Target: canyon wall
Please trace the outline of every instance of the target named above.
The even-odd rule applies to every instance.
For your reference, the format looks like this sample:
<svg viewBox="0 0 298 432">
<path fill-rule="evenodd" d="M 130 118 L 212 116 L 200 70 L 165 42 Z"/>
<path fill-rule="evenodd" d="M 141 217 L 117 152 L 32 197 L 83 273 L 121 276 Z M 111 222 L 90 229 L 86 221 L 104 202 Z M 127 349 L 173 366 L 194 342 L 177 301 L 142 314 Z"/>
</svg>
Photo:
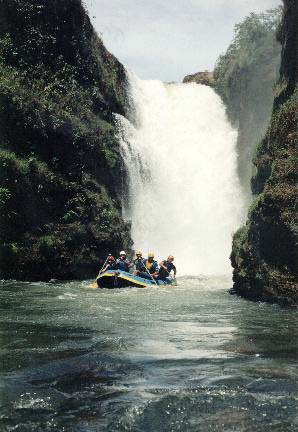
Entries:
<svg viewBox="0 0 298 432">
<path fill-rule="evenodd" d="M 121 214 L 120 196 L 123 186 L 123 166 L 112 113 L 124 113 L 126 77 L 124 67 L 106 49 L 94 30 L 80 0 L 2 0 L 0 23 L 0 240 L 0 277 L 28 280 L 59 278 L 80 278 L 94 275 L 108 252 L 116 253 L 120 248 L 131 247 L 130 228 L 123 220 Z"/>
<path fill-rule="evenodd" d="M 298 301 L 298 182 L 298 93 L 297 89 L 298 77 L 298 3 L 293 0 L 285 0 L 282 25 L 279 31 L 279 38 L 282 44 L 282 55 L 279 81 L 275 89 L 275 96 L 273 112 L 268 130 L 258 146 L 254 158 L 255 172 L 252 179 L 252 190 L 255 196 L 254 201 L 249 211 L 247 223 L 234 235 L 231 259 L 234 270 L 233 274 L 234 290 L 240 295 L 250 299 L 277 302 L 283 305 L 297 305 Z"/>
</svg>

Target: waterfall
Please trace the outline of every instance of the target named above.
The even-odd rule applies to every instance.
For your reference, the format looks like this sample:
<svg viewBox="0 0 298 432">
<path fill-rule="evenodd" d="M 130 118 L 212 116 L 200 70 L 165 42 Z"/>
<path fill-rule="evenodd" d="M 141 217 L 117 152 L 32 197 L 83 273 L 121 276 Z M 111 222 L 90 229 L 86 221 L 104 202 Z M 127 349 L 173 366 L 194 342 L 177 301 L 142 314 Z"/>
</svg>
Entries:
<svg viewBox="0 0 298 432">
<path fill-rule="evenodd" d="M 144 81 L 129 73 L 130 112 L 127 119 L 117 115 L 117 123 L 122 145 L 122 153 L 128 173 L 128 196 L 123 198 L 124 216 L 132 222 L 132 236 L 135 248 L 143 251 L 144 257 L 148 251 L 154 251 L 157 259 L 166 258 L 169 254 L 173 254 L 180 274 L 223 274 L 231 271 L 229 259 L 233 231 L 241 224 L 243 200 L 237 175 L 236 132 L 231 126 L 226 118 L 224 106 L 214 90 L 209 87 L 193 83 L 187 84 L 168 84 L 158 81 Z"/>
</svg>

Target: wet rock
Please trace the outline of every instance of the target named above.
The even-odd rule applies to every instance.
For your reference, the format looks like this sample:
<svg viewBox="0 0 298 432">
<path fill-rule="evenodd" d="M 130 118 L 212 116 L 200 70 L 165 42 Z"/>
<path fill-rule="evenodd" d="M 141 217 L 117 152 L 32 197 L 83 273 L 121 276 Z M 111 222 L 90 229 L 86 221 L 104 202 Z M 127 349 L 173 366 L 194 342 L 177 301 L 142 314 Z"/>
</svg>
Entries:
<svg viewBox="0 0 298 432">
<path fill-rule="evenodd" d="M 1 200 L 0 253 L 0 277 L 7 279 L 31 280 L 70 279 L 85 278 L 95 275 L 109 252 L 115 253 L 120 248 L 129 249 L 131 245 L 130 226 L 122 219 L 120 195 L 124 190 L 125 180 L 118 181 L 125 178 L 113 113 L 124 114 L 126 76 L 124 67 L 105 47 L 93 28 L 81 0 L 68 0 L 34 1 L 4 0 L 1 4 L 0 48 L 1 52 L 0 103 L 0 180 Z"/>
<path fill-rule="evenodd" d="M 212 87 L 214 87 L 215 82 L 214 80 L 214 76 L 213 72 L 205 71 L 203 72 L 199 72 L 189 75 L 185 76 L 183 80 L 183 83 L 188 83 L 193 82 L 199 84 L 206 85 Z"/>
<path fill-rule="evenodd" d="M 266 135 L 257 148 L 254 161 L 256 172 L 252 181 L 253 189 L 256 194 L 255 199 L 249 211 L 247 223 L 234 235 L 231 261 L 234 269 L 233 274 L 234 288 L 240 296 L 253 300 L 258 300 L 274 303 L 278 303 L 283 306 L 297 307 L 298 303 L 298 221 L 297 214 L 298 194 L 297 190 L 298 174 L 298 136 L 297 129 L 298 95 L 297 91 L 298 79 L 297 67 L 298 49 L 298 29 L 296 24 L 298 19 L 298 3 L 290 0 L 284 0 L 285 7 L 280 36 L 282 44 L 282 58 L 280 79 L 276 87 L 276 94 L 272 118 Z"/>
</svg>

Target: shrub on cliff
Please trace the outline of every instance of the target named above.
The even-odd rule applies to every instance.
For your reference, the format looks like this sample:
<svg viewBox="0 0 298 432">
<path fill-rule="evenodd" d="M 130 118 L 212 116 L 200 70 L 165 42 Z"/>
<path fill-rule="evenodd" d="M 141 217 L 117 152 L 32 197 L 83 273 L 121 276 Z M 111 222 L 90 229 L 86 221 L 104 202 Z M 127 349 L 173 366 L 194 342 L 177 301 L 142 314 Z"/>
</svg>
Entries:
<svg viewBox="0 0 298 432">
<path fill-rule="evenodd" d="M 218 60 L 214 71 L 215 85 L 216 89 L 222 97 L 227 106 L 230 117 L 233 121 L 239 120 L 239 103 L 244 102 L 239 100 L 242 91 L 242 87 L 245 80 L 250 79 L 255 80 L 255 87 L 256 91 L 251 94 L 247 93 L 247 97 L 252 99 L 252 102 L 256 102 L 257 92 L 262 89 L 258 84 L 257 80 L 268 80 L 272 75 L 271 71 L 269 78 L 266 73 L 266 67 L 269 72 L 273 61 L 279 63 L 279 56 L 280 50 L 275 38 L 276 31 L 280 25 L 281 15 L 281 8 L 277 8 L 266 13 L 257 14 L 252 12 L 242 23 L 236 25 L 234 38 L 227 50 L 225 54 L 221 55 Z"/>
<path fill-rule="evenodd" d="M 38 279 L 83 277 L 93 275 L 98 269 L 98 261 L 111 251 L 130 246 L 130 227 L 122 221 L 119 195 L 122 185 L 119 181 L 122 164 L 112 112 L 124 113 L 125 75 L 123 66 L 107 51 L 94 32 L 80 0 L 51 1 L 41 0 L 3 0 L 0 30 L 0 225 L 0 276 L 6 278 Z"/>
<path fill-rule="evenodd" d="M 238 151 L 238 173 L 244 190 L 250 201 L 250 181 L 252 166 L 251 162 L 254 148 L 263 136 L 268 125 L 273 103 L 273 87 L 278 77 L 278 71 L 280 63 L 280 44 L 276 41 L 275 34 L 280 22 L 281 10 L 277 9 L 261 14 L 252 14 L 235 27 L 235 36 L 226 53 L 220 56 L 217 62 L 214 73 L 216 91 L 219 93 L 226 105 L 229 118 L 238 129 L 237 147 Z"/>
</svg>

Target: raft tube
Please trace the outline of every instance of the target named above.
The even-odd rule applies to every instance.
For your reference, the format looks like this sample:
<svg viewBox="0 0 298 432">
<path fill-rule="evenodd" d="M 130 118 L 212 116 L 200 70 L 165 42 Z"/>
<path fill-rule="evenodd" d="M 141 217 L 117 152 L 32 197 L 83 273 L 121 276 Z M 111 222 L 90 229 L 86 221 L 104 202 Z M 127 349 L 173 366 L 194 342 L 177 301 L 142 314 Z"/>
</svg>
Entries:
<svg viewBox="0 0 298 432">
<path fill-rule="evenodd" d="M 151 279 L 144 278 L 122 271 L 109 270 L 98 276 L 96 280 L 97 284 L 99 288 L 107 288 L 112 289 L 116 288 L 138 287 L 142 287 L 142 288 L 159 285 L 169 285 L 172 283 L 170 279 L 162 280 L 157 280 L 156 283 Z"/>
</svg>

